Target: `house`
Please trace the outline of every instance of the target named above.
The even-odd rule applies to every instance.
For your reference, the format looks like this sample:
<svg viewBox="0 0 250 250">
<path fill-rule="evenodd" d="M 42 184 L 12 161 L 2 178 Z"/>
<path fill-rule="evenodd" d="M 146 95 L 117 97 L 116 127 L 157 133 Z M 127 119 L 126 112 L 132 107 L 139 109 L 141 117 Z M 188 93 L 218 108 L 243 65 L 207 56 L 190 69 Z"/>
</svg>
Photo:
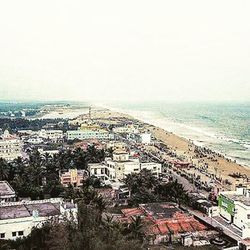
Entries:
<svg viewBox="0 0 250 250">
<path fill-rule="evenodd" d="M 64 217 L 75 220 L 77 219 L 77 205 L 73 203 L 65 202 L 60 198 L 52 198 L 54 199 L 42 200 L 29 201 L 15 202 L 7 202 L 0 204 L 0 239 L 9 240 L 15 240 L 18 238 L 26 237 L 30 234 L 33 227 L 40 227 L 46 222 L 52 219 L 56 219 L 60 222 Z"/>
<path fill-rule="evenodd" d="M 132 223 L 136 218 L 136 217 L 140 216 L 143 222 L 143 230 L 145 239 L 151 244 L 158 244 L 162 242 L 169 242 L 181 239 L 183 234 L 189 233 L 196 234 L 197 237 L 204 235 L 204 231 L 207 231 L 207 227 L 198 221 L 191 215 L 183 211 L 179 208 L 177 204 L 169 202 L 165 202 L 161 203 L 155 203 L 141 204 L 136 208 L 130 208 L 122 209 L 121 211 L 123 215 L 120 219 L 121 222 Z"/>
<path fill-rule="evenodd" d="M 11 202 L 16 200 L 16 194 L 14 190 L 7 181 L 0 181 L 0 203 L 7 202 Z"/>
<path fill-rule="evenodd" d="M 66 187 L 69 187 L 67 186 L 71 185 L 75 187 L 78 187 L 83 185 L 83 183 L 84 179 L 88 176 L 87 172 L 84 170 L 72 169 L 70 169 L 66 171 L 61 171 L 59 175 L 61 184 Z"/>
</svg>

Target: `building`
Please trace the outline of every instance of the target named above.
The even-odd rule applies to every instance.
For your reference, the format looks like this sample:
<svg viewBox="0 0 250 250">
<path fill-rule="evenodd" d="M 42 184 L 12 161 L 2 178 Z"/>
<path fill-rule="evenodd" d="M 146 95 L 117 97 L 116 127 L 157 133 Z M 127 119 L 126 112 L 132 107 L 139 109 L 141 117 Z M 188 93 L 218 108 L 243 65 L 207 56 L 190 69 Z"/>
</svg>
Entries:
<svg viewBox="0 0 250 250">
<path fill-rule="evenodd" d="M 37 136 L 31 136 L 26 140 L 24 141 L 30 144 L 39 145 L 37 144 L 41 144 L 45 141 L 43 139 Z"/>
<path fill-rule="evenodd" d="M 63 202 L 62 198 L 52 198 L 54 199 L 43 200 L 16 202 L 8 202 L 0 204 L 0 239 L 9 240 L 15 240 L 18 238 L 25 237 L 30 234 L 33 227 L 40 227 L 46 222 L 54 218 L 60 220 L 64 218 L 71 218 L 73 217 L 76 221 L 77 215 L 77 205 L 72 203 Z"/>
<path fill-rule="evenodd" d="M 137 143 L 146 144 L 150 144 L 151 142 L 151 133 L 142 133 L 135 136 L 135 138 Z"/>
<path fill-rule="evenodd" d="M 243 239 L 250 238 L 250 189 L 247 188 L 243 186 L 236 187 L 236 191 L 230 191 L 220 192 L 219 195 L 218 200 L 219 212 L 220 216 L 224 218 L 227 222 L 231 224 L 237 228 L 241 231 L 241 235 Z"/>
<path fill-rule="evenodd" d="M 77 130 L 73 130 L 67 131 L 67 139 L 70 140 L 82 140 L 95 139 L 104 140 L 113 139 L 113 134 L 111 134 L 106 130 L 96 125 L 84 124 L 85 125 L 81 125 L 81 127 Z"/>
<path fill-rule="evenodd" d="M 83 183 L 84 179 L 88 176 L 87 172 L 85 170 L 69 169 L 68 171 L 60 172 L 60 181 L 63 186 L 68 187 L 70 185 L 75 186 L 73 187 L 78 187 L 83 185 Z"/>
<path fill-rule="evenodd" d="M 167 203 L 156 203 L 140 204 L 139 207 L 133 208 L 127 208 L 121 210 L 123 215 L 120 219 L 120 221 L 126 223 L 130 223 L 134 221 L 136 217 L 140 216 L 143 222 L 143 226 L 142 230 L 144 234 L 145 239 L 151 244 L 158 244 L 162 242 L 171 242 L 181 238 L 183 234 L 189 233 L 193 234 L 198 238 L 200 236 L 204 237 L 204 232 L 208 233 L 206 226 L 202 224 L 198 221 L 191 215 L 183 211 L 179 208 L 177 204 L 173 203 L 165 202 Z"/>
<path fill-rule="evenodd" d="M 0 203 L 7 202 L 11 202 L 16 200 L 16 194 L 14 190 L 7 181 L 0 181 Z"/>
<path fill-rule="evenodd" d="M 39 136 L 39 137 L 49 140 L 56 142 L 64 140 L 63 139 L 64 135 L 62 130 L 49 130 L 41 129 L 38 134 Z"/>
<path fill-rule="evenodd" d="M 2 139 L 0 139 L 0 158 L 2 158 L 8 161 L 10 161 L 14 160 L 14 159 L 22 156 L 22 142 L 15 136 L 10 134 L 8 130 L 5 130 L 3 135 L 2 136 L 1 135 Z"/>
<path fill-rule="evenodd" d="M 123 142 L 117 141 L 110 141 L 106 143 L 106 149 L 121 150 L 126 150 L 127 148 L 127 144 Z"/>
<path fill-rule="evenodd" d="M 117 127 L 113 128 L 113 132 L 116 133 L 125 134 L 123 133 L 130 134 L 135 134 L 139 133 L 138 128 L 137 128 L 132 124 L 127 124 L 129 125 Z"/>
<path fill-rule="evenodd" d="M 143 169 L 147 169 L 151 171 L 156 177 L 159 177 L 159 175 L 162 171 L 162 167 L 161 164 L 152 162 L 143 163 L 142 164 L 138 158 L 135 159 L 130 157 L 128 152 L 121 150 L 116 150 L 113 154 L 113 158 L 106 158 L 104 162 L 103 163 L 89 164 L 88 166 L 90 174 L 90 175 L 94 175 L 104 181 L 115 180 L 121 180 L 125 178 L 128 174 L 134 173 L 138 173 Z"/>
</svg>

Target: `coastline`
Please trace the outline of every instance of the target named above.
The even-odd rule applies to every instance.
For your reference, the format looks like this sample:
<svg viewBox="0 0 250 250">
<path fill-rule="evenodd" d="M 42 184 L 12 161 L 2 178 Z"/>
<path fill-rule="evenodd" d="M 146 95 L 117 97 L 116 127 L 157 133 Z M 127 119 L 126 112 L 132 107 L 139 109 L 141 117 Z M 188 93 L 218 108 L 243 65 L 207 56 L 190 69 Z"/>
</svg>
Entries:
<svg viewBox="0 0 250 250">
<path fill-rule="evenodd" d="M 155 118 L 153 111 L 151 117 L 150 111 L 146 112 L 133 111 L 123 109 L 119 109 L 108 106 L 101 105 L 102 107 L 107 108 L 115 112 L 118 112 L 126 114 L 146 123 L 147 123 L 165 130 L 169 133 L 172 133 L 185 140 L 191 141 L 195 145 L 199 147 L 204 147 L 209 149 L 231 161 L 236 161 L 238 165 L 240 165 L 245 168 L 250 168 L 249 159 L 245 159 L 240 157 L 236 155 L 230 155 L 215 147 L 220 143 L 221 136 L 217 136 L 210 131 L 205 131 L 197 127 L 193 127 L 183 124 L 176 123 L 172 121 L 168 120 L 164 118 L 164 122 L 161 118 Z M 235 141 L 235 140 L 228 138 L 227 137 L 226 141 Z M 247 150 L 249 145 L 243 145 Z M 185 129 L 181 131 L 180 127 Z M 190 133 L 190 130 L 192 130 L 192 136 Z M 187 132 L 186 128 L 188 128 L 189 132 Z M 219 146 L 222 147 L 223 143 Z M 207 137 L 206 140 L 203 138 Z"/>
<path fill-rule="evenodd" d="M 250 168 L 246 166 L 240 164 L 235 161 L 228 158 L 220 153 L 213 151 L 207 147 L 197 145 L 192 141 L 186 138 L 180 136 L 172 132 L 170 132 L 165 129 L 137 118 L 130 114 L 128 114 L 123 111 L 110 107 L 105 106 L 97 106 L 104 109 L 100 118 L 104 118 L 109 119 L 116 117 L 123 117 L 129 121 L 138 121 L 142 124 L 144 124 L 144 129 L 150 131 L 156 140 L 160 141 L 185 161 L 189 162 L 195 165 L 199 168 L 203 170 L 206 165 L 206 173 L 216 176 L 216 178 L 221 179 L 223 184 L 223 181 L 229 181 L 233 187 L 239 183 L 244 182 L 244 178 L 242 176 L 237 178 L 230 176 L 230 174 L 237 173 L 250 177 Z M 190 171 L 194 176 L 199 173 L 196 171 Z M 151 150 L 156 150 L 151 147 L 149 147 L 147 148 Z M 197 156 L 197 151 L 199 152 Z"/>
</svg>

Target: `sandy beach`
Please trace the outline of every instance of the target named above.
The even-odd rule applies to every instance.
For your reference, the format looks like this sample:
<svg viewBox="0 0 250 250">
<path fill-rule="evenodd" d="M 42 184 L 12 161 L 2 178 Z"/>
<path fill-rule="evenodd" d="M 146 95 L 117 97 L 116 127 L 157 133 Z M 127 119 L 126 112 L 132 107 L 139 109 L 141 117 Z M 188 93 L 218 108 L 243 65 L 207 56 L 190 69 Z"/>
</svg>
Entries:
<svg viewBox="0 0 250 250">
<path fill-rule="evenodd" d="M 171 132 L 169 132 L 163 129 L 143 122 L 136 119 L 129 115 L 118 112 L 113 111 L 106 109 L 102 110 L 98 110 L 92 114 L 94 120 L 97 120 L 106 123 L 114 124 L 123 121 L 123 122 L 128 121 L 126 122 L 140 123 L 145 131 L 150 131 L 152 135 L 156 140 L 161 142 L 168 147 L 170 151 L 176 153 L 177 157 L 196 166 L 195 170 L 192 168 L 185 171 L 194 175 L 200 175 L 202 181 L 210 181 L 210 175 L 214 175 L 218 181 L 219 187 L 229 189 L 234 189 L 236 184 L 242 183 L 246 183 L 246 177 L 250 177 L 250 169 L 235 162 L 231 160 L 220 154 L 214 152 L 206 148 L 196 146 L 193 142 L 179 136 Z M 228 175 L 239 172 L 242 176 L 236 178 Z M 159 150 L 155 147 L 151 146 L 146 147 L 147 150 L 155 151 Z M 168 155 L 162 155 L 163 158 L 167 160 L 172 160 Z M 244 178 L 241 177 L 245 174 Z"/>
</svg>

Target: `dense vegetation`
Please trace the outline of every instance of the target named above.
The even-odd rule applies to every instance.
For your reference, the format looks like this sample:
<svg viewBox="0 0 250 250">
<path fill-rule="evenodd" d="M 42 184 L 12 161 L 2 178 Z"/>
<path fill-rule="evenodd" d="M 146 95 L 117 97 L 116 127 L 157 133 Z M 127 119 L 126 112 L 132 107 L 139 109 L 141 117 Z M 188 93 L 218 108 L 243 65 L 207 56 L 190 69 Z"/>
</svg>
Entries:
<svg viewBox="0 0 250 250">
<path fill-rule="evenodd" d="M 71 168 L 83 169 L 87 169 L 88 162 L 100 162 L 104 160 L 105 154 L 104 150 L 98 150 L 93 146 L 89 146 L 86 152 L 79 148 L 73 151 L 68 150 L 66 151 L 62 151 L 58 154 L 54 155 L 53 157 L 48 154 L 42 155 L 36 150 L 30 152 L 28 159 L 23 160 L 18 158 L 12 162 L 8 163 L 3 159 L 0 159 L 0 180 L 7 180 L 13 187 L 19 197 L 31 197 L 31 199 L 42 199 L 46 196 L 53 197 L 59 197 L 64 191 L 64 190 L 59 181 L 59 171 Z"/>
<path fill-rule="evenodd" d="M 144 169 L 139 173 L 134 173 L 130 174 L 126 177 L 125 182 L 130 190 L 131 192 L 131 197 L 129 201 L 129 205 L 137 205 L 141 203 L 164 202 L 170 201 L 178 203 L 187 203 L 189 200 L 188 193 L 184 189 L 183 185 L 176 181 L 172 181 L 167 183 L 162 183 L 148 170 Z"/>
<path fill-rule="evenodd" d="M 58 119 L 38 119 L 30 120 L 22 118 L 10 119 L 12 118 L 0 118 L 0 128 L 2 128 L 3 132 L 6 128 L 7 130 L 17 132 L 15 131 L 24 129 L 26 130 L 30 129 L 36 131 L 41 129 L 47 124 L 51 124 L 51 123 L 55 124 L 54 129 L 60 129 L 64 131 L 69 130 L 68 123 L 64 121 L 66 120 Z"/>
</svg>

